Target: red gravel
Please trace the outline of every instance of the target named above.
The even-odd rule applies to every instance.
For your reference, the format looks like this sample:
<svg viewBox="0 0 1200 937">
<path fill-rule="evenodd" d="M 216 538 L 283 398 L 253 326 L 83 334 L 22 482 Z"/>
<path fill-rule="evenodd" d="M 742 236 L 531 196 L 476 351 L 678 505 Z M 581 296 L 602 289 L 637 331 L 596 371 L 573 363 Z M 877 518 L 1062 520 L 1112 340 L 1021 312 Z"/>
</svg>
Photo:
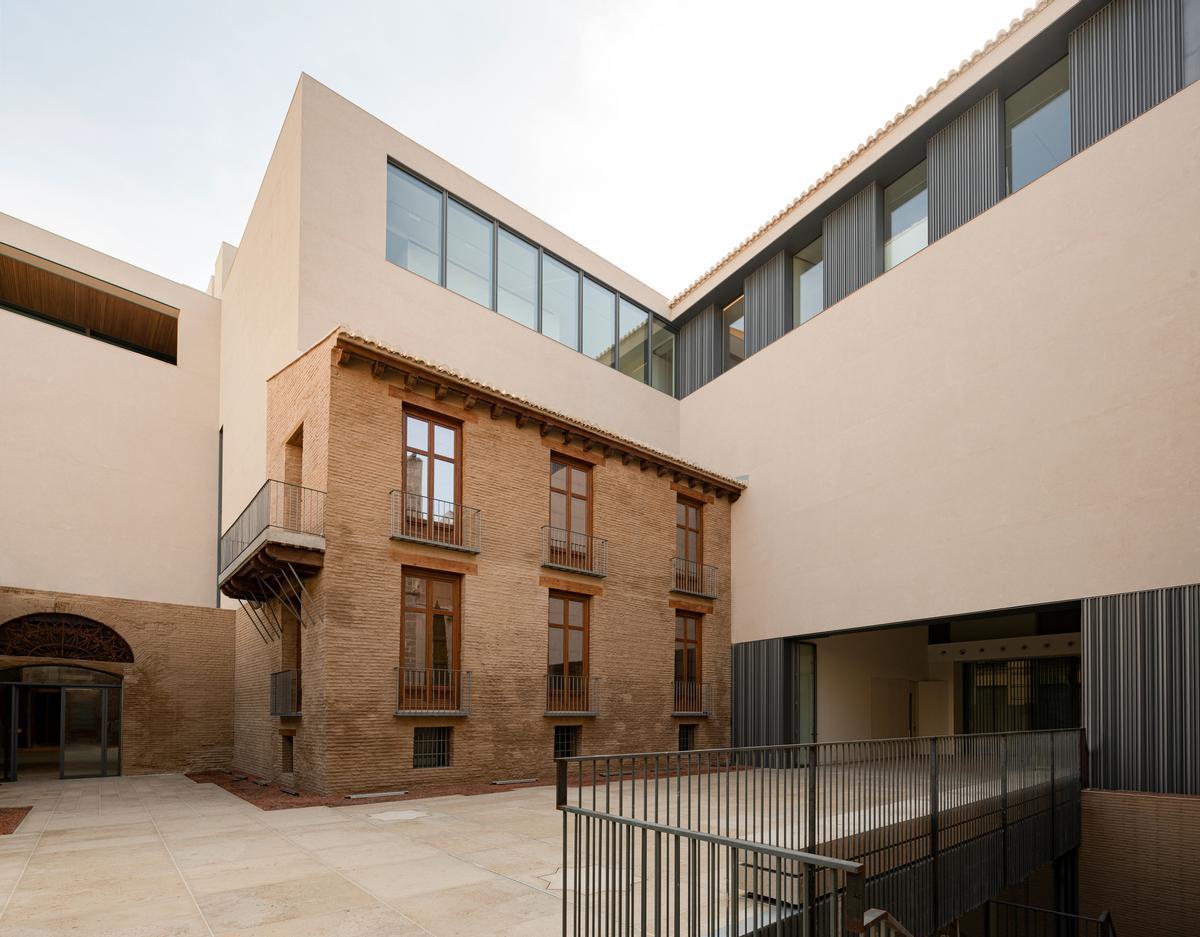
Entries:
<svg viewBox="0 0 1200 937">
<path fill-rule="evenodd" d="M 12 834 L 32 808 L 29 806 L 21 806 L 19 807 L 8 807 L 0 808 L 0 835 Z"/>
<path fill-rule="evenodd" d="M 406 795 L 386 797 L 362 798 L 351 800 L 341 795 L 323 795 L 301 791 L 296 795 L 286 794 L 276 783 L 258 784 L 254 775 L 249 775 L 243 780 L 235 780 L 234 774 L 222 771 L 190 772 L 186 776 L 198 783 L 213 783 L 264 810 L 272 810 L 324 805 L 334 807 L 411 800 L 429 797 L 452 795 L 476 795 L 545 785 L 538 784 L 496 785 L 485 783 L 433 786 L 411 789 Z"/>
</svg>

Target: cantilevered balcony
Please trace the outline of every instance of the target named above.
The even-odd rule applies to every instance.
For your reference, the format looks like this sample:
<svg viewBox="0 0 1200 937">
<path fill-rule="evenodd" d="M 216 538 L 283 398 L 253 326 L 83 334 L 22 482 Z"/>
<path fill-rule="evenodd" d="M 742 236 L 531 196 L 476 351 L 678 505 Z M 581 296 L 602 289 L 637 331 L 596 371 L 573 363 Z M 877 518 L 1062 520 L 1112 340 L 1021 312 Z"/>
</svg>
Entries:
<svg viewBox="0 0 1200 937">
<path fill-rule="evenodd" d="M 690 681 L 674 681 L 672 685 L 673 689 L 673 706 L 672 715 L 678 716 L 707 717 L 711 712 L 711 686 L 706 683 Z"/>
<path fill-rule="evenodd" d="M 676 556 L 673 562 L 673 578 L 672 591 L 685 594 L 709 598 L 717 598 L 717 570 L 715 566 L 705 565 Z"/>
<path fill-rule="evenodd" d="M 608 541 L 557 527 L 545 526 L 541 529 L 542 535 L 542 566 L 549 568 L 599 577 L 607 576 Z"/>
<path fill-rule="evenodd" d="M 397 489 L 390 492 L 390 535 L 392 539 L 432 545 L 469 553 L 478 553 L 481 547 L 482 533 L 482 515 L 478 509 Z"/>
<path fill-rule="evenodd" d="M 470 711 L 472 673 L 467 671 L 426 668 L 396 668 L 396 704 L 395 715 L 400 716 L 467 716 Z"/>
<path fill-rule="evenodd" d="M 287 600 L 303 592 L 302 579 L 314 575 L 323 565 L 325 547 L 324 526 L 324 492 L 270 479 L 264 484 L 221 538 L 219 584 L 223 593 L 230 597 L 259 603 L 281 600 L 291 606 Z"/>
<path fill-rule="evenodd" d="M 283 717 L 297 717 L 301 715 L 300 676 L 297 670 L 292 669 L 281 671 L 271 674 L 270 683 L 270 712 L 272 716 Z"/>
<path fill-rule="evenodd" d="M 545 684 L 546 716 L 594 716 L 599 714 L 599 678 L 579 675 L 569 675 L 558 673 L 547 673 Z"/>
</svg>

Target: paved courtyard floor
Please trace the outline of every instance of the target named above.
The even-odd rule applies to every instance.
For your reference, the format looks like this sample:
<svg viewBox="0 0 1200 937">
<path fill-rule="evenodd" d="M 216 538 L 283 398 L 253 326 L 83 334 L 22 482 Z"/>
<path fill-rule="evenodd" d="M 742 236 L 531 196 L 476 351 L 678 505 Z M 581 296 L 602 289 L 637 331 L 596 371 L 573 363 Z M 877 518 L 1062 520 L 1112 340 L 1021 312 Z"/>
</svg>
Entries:
<svg viewBox="0 0 1200 937">
<path fill-rule="evenodd" d="M 93 936 L 174 937 L 237 935 L 304 937 L 409 937 L 413 935 L 558 935 L 561 918 L 560 880 L 562 820 L 554 808 L 554 788 L 540 787 L 483 795 L 263 811 L 212 784 L 198 784 L 180 775 L 78 780 L 26 780 L 0 786 L 0 806 L 34 805 L 14 835 L 0 836 L 0 935 L 7 937 Z"/>
</svg>

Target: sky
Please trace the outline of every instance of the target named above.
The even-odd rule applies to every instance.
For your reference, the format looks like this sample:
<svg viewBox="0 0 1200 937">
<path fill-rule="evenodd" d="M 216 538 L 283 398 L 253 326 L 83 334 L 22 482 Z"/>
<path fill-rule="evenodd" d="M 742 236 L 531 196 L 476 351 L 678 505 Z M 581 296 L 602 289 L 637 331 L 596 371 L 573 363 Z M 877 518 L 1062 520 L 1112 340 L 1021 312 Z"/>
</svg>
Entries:
<svg viewBox="0 0 1200 937">
<path fill-rule="evenodd" d="M 0 210 L 177 281 L 205 289 L 221 240 L 238 243 L 300 72 L 304 71 L 669 297 L 674 296 L 892 117 L 1022 13 L 1029 0 L 908 0 L 904 2 L 645 0 L 505 0 L 254 2 L 0 0 Z"/>
</svg>

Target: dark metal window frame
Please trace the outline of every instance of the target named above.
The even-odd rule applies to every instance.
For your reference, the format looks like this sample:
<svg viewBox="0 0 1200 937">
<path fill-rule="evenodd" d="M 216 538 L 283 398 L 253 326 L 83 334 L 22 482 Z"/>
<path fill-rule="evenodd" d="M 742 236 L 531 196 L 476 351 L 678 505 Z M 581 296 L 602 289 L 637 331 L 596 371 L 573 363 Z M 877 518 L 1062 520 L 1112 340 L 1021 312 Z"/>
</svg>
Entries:
<svg viewBox="0 0 1200 937">
<path fill-rule="evenodd" d="M 677 336 L 678 332 L 670 320 L 662 318 L 613 286 L 543 246 L 492 215 L 395 159 L 388 156 L 387 165 L 404 173 L 437 191 L 441 197 L 441 236 L 438 285 L 447 289 L 448 205 L 450 199 L 491 223 L 491 311 L 498 311 L 498 263 L 499 233 L 501 229 L 535 248 L 538 256 L 536 282 L 535 331 L 543 335 L 543 295 L 542 284 L 544 257 L 548 256 L 574 271 L 578 275 L 575 351 L 582 354 L 583 322 L 583 285 L 584 277 L 614 294 L 613 364 L 604 366 L 620 372 L 620 304 L 622 299 L 647 315 L 647 333 L 645 342 L 642 383 L 653 388 L 652 370 L 653 364 L 652 341 L 656 325 Z"/>
<path fill-rule="evenodd" d="M 453 728 L 448 726 L 436 726 L 434 727 L 415 727 L 413 731 L 413 770 L 448 768 L 453 765 Z"/>
</svg>

